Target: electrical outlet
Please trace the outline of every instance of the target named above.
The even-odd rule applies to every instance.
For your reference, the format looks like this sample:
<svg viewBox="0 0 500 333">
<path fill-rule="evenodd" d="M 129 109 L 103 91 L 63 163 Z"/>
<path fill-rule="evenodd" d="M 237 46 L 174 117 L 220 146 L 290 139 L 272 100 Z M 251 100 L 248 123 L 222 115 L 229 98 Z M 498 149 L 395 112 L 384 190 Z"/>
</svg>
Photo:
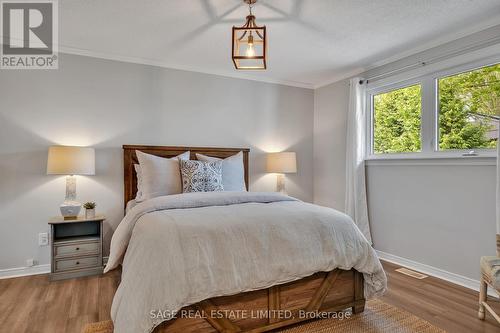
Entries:
<svg viewBox="0 0 500 333">
<path fill-rule="evenodd" d="M 31 267 L 34 266 L 34 259 L 32 258 L 26 260 L 26 265 L 27 267 Z"/>
<path fill-rule="evenodd" d="M 39 246 L 44 246 L 48 245 L 48 233 L 39 233 L 38 238 L 38 242 Z"/>
</svg>

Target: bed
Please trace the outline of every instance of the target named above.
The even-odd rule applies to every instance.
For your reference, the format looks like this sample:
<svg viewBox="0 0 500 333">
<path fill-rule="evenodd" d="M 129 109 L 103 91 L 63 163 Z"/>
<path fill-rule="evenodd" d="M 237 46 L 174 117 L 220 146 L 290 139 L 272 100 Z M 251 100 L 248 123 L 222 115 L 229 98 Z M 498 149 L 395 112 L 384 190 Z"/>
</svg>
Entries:
<svg viewBox="0 0 500 333">
<path fill-rule="evenodd" d="M 129 210 L 113 235 L 109 260 L 105 272 L 122 265 L 122 280 L 113 301 L 112 316 L 116 332 L 166 332 L 170 333 L 207 332 L 268 332 L 349 308 L 356 314 L 364 310 L 365 298 L 382 294 L 386 287 L 386 277 L 376 253 L 349 217 L 335 210 L 306 203 L 275 193 L 232 192 L 175 194 L 147 200 Z M 223 158 L 242 152 L 246 184 L 248 188 L 248 159 L 249 149 L 151 146 L 137 146 L 125 145 L 124 150 L 124 205 L 134 199 L 137 189 L 137 180 L 133 165 L 138 163 L 135 151 L 170 158 L 190 150 L 191 159 L 196 159 L 196 153 Z"/>
</svg>

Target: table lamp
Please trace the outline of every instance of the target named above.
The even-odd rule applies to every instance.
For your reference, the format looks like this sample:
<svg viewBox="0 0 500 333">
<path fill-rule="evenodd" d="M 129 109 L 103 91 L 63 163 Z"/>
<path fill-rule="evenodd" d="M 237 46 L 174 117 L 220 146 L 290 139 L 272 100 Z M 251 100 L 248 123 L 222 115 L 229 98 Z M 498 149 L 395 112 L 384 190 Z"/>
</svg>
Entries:
<svg viewBox="0 0 500 333">
<path fill-rule="evenodd" d="M 65 200 L 60 206 L 61 213 L 65 220 L 76 219 L 81 209 L 81 203 L 76 201 L 76 179 L 75 175 L 95 175 L 95 152 L 93 148 L 85 147 L 63 146 L 51 146 L 48 151 L 47 172 L 48 175 L 66 175 L 66 196 Z"/>
<path fill-rule="evenodd" d="M 277 173 L 277 191 L 283 194 L 286 194 L 285 185 L 285 173 L 297 173 L 296 152 L 279 152 L 277 153 L 267 153 L 267 172 L 272 173 Z"/>
</svg>

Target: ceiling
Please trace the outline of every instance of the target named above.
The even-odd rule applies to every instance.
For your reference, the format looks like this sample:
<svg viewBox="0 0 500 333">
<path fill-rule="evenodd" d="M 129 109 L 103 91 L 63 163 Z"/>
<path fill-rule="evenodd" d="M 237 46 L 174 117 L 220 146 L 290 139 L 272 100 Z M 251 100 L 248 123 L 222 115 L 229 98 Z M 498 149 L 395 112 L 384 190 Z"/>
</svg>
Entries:
<svg viewBox="0 0 500 333">
<path fill-rule="evenodd" d="M 260 72 L 235 71 L 231 59 L 231 26 L 243 24 L 249 9 L 240 0 L 59 0 L 60 51 L 106 58 L 272 82 L 312 88 L 358 73 L 389 58 L 394 60 L 400 55 L 416 52 L 492 26 L 500 22 L 500 0 L 259 0 L 254 9 L 258 24 L 266 24 L 269 37 L 268 70 Z"/>
</svg>

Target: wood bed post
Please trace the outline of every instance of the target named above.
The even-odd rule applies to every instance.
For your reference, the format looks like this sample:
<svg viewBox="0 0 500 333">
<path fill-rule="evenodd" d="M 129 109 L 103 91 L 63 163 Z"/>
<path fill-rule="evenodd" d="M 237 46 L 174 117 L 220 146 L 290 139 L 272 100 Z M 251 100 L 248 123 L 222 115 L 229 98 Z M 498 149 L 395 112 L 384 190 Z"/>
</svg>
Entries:
<svg viewBox="0 0 500 333">
<path fill-rule="evenodd" d="M 269 324 L 272 324 L 277 322 L 280 321 L 279 317 L 274 314 L 280 311 L 280 288 L 279 286 L 275 286 L 268 289 L 268 309 L 270 313 L 269 318 Z"/>
<path fill-rule="evenodd" d="M 497 257 L 500 257 L 500 234 L 496 234 L 496 247 Z"/>
<path fill-rule="evenodd" d="M 364 310 L 365 305 L 364 290 L 364 279 L 362 273 L 359 272 L 354 270 L 354 300 L 355 304 L 353 307 L 353 312 L 354 314 L 363 312 Z"/>
</svg>

